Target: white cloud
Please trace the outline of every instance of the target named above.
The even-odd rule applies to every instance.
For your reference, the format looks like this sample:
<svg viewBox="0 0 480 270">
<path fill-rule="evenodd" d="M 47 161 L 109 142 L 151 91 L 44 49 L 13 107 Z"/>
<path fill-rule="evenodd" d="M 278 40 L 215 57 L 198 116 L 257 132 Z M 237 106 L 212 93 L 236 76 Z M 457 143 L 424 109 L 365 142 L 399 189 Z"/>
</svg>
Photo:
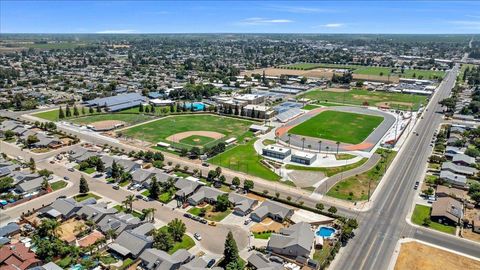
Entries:
<svg viewBox="0 0 480 270">
<path fill-rule="evenodd" d="M 326 23 L 328 24 L 319 25 L 319 27 L 324 28 L 340 28 L 345 26 L 345 24 L 343 23 Z"/>
<path fill-rule="evenodd" d="M 458 26 L 461 28 L 465 29 L 476 30 L 480 30 L 480 21 L 472 21 L 461 20 L 457 21 L 451 21 L 450 23 Z"/>
<path fill-rule="evenodd" d="M 105 30 L 95 32 L 98 34 L 123 34 L 136 33 L 136 30 L 128 29 L 118 29 L 116 30 Z"/>
<path fill-rule="evenodd" d="M 290 23 L 294 21 L 287 19 L 269 19 L 257 17 L 252 17 L 254 18 L 248 18 L 241 21 L 239 23 L 243 25 L 262 25 L 277 24 Z"/>
</svg>

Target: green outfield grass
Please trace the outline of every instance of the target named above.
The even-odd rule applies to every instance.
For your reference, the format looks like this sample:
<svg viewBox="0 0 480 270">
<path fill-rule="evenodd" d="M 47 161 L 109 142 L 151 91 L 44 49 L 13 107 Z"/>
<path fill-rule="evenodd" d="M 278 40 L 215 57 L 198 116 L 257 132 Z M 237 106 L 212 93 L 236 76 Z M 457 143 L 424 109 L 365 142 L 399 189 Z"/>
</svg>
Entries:
<svg viewBox="0 0 480 270">
<path fill-rule="evenodd" d="M 246 173 L 255 176 L 268 180 L 272 181 L 276 181 L 280 180 L 280 176 L 279 176 L 273 172 L 260 162 L 263 158 L 257 154 L 253 146 L 254 139 L 246 144 L 237 146 L 223 153 L 216 156 L 209 160 L 210 163 L 234 170 Z"/>
<path fill-rule="evenodd" d="M 331 102 L 344 104 L 361 105 L 376 106 L 388 104 L 393 108 L 397 108 L 405 110 L 409 109 L 413 106 L 413 110 L 418 110 L 421 104 L 427 104 L 427 96 L 405 94 L 401 93 L 382 92 L 376 91 L 370 91 L 358 89 L 354 89 L 347 92 L 336 92 L 325 90 L 317 90 L 308 92 L 302 95 L 301 97 L 318 100 L 320 102 Z"/>
<path fill-rule="evenodd" d="M 123 131 L 127 136 L 144 140 L 152 143 L 156 143 L 162 141 L 179 147 L 190 148 L 194 145 L 192 136 L 185 139 L 188 144 L 180 143 L 176 143 L 166 140 L 167 137 L 181 132 L 192 131 L 213 131 L 225 135 L 224 137 L 218 140 L 205 140 L 210 138 L 202 139 L 204 144 L 198 143 L 195 145 L 204 146 L 210 146 L 221 140 L 225 140 L 234 137 L 239 138 L 248 132 L 249 126 L 254 122 L 227 117 L 223 117 L 214 115 L 179 115 L 164 118 L 159 120 L 136 126 Z M 202 135 L 197 138 L 203 137 Z"/>
<path fill-rule="evenodd" d="M 289 130 L 289 133 L 297 135 L 319 138 L 346 143 L 355 144 L 363 142 L 378 125 L 383 121 L 383 117 L 370 115 L 335 111 L 324 111 Z M 340 128 L 342 132 L 338 132 Z"/>
</svg>

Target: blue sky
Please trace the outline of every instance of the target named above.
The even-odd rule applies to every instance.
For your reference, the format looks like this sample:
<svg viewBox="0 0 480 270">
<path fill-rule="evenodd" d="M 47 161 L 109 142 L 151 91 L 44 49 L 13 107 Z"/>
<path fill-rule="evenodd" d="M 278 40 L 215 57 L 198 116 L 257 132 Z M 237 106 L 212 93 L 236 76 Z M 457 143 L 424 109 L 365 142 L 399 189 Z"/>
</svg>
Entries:
<svg viewBox="0 0 480 270">
<path fill-rule="evenodd" d="M 178 1 L 38 1 L 0 0 L 0 33 L 413 33 L 480 33 L 480 3 L 473 1 L 458 2 L 457 1 L 331 1 Z"/>
</svg>

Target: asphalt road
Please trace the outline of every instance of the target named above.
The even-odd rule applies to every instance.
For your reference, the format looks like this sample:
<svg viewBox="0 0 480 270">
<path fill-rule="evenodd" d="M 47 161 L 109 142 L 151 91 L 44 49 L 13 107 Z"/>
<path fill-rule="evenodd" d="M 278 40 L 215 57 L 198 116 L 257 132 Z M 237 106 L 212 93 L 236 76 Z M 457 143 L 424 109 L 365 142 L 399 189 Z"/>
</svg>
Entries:
<svg viewBox="0 0 480 270">
<path fill-rule="evenodd" d="M 460 239 L 421 228 L 413 227 L 406 222 L 406 217 L 412 205 L 413 198 L 415 194 L 413 188 L 415 181 L 421 180 L 431 149 L 429 145 L 435 130 L 442 120 L 441 107 L 437 102 L 449 96 L 451 90 L 454 85 L 458 66 L 456 66 L 453 71 L 448 73 L 442 84 L 432 99 L 423 115 L 424 119 L 420 120 L 415 130 L 419 135 L 412 135 L 400 151 L 395 164 L 383 181 L 385 181 L 378 193 L 371 209 L 359 216 L 359 229 L 355 231 L 356 235 L 341 252 L 333 264 L 333 269 L 370 269 L 374 270 L 381 269 L 388 269 L 396 244 L 400 238 L 410 237 L 441 245 L 472 256 L 479 256 L 480 245 L 471 243 Z"/>
</svg>

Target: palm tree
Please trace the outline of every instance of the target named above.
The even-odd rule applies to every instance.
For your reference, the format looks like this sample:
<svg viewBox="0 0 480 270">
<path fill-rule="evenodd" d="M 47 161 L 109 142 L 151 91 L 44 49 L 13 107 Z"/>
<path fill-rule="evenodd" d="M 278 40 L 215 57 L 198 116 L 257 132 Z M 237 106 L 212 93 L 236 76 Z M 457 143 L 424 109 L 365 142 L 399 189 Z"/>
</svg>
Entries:
<svg viewBox="0 0 480 270">
<path fill-rule="evenodd" d="M 329 146 L 326 146 L 326 153 L 325 153 L 327 157 L 327 154 L 329 150 Z"/>
<path fill-rule="evenodd" d="M 322 141 L 320 140 L 318 141 L 319 147 L 319 153 L 321 153 L 321 147 Z"/>
<path fill-rule="evenodd" d="M 304 146 L 306 138 L 304 137 L 300 140 L 302 140 L 302 150 L 304 150 Z"/>
<path fill-rule="evenodd" d="M 338 156 L 340 142 L 338 140 L 336 143 L 337 147 L 336 153 Z"/>
<path fill-rule="evenodd" d="M 133 195 L 128 195 L 124 201 L 122 202 L 125 206 L 125 208 L 127 208 L 130 213 L 132 212 L 133 208 L 133 202 L 137 200 L 135 196 Z"/>
<path fill-rule="evenodd" d="M 106 238 L 110 240 L 115 238 L 117 235 L 116 231 L 113 229 L 109 229 L 108 231 L 107 229 L 105 236 L 106 234 Z"/>
</svg>

